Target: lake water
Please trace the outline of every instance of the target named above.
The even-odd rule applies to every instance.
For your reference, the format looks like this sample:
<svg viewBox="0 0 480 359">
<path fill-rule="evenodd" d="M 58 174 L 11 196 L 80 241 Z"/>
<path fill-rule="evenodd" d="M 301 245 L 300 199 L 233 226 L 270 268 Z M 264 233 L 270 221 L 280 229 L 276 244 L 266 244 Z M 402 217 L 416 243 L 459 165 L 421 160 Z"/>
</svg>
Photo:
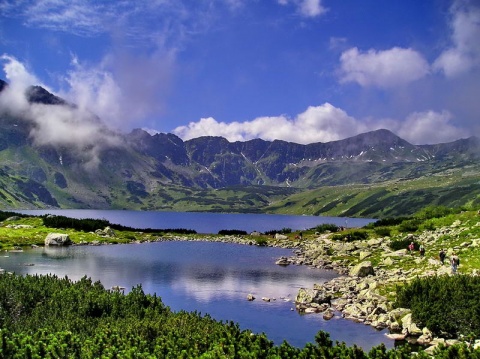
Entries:
<svg viewBox="0 0 480 359">
<path fill-rule="evenodd" d="M 181 228 L 194 230 L 198 233 L 217 233 L 221 230 L 243 230 L 249 232 L 258 231 L 263 232 L 285 228 L 290 228 L 294 230 L 303 230 L 316 227 L 321 224 L 334 224 L 347 227 L 361 227 L 375 220 L 373 219 L 312 216 L 276 215 L 268 214 L 236 214 L 222 213 L 141 211 L 115 210 L 75 210 L 34 210 L 16 211 L 22 213 L 36 215 L 50 214 L 61 215 L 73 218 L 86 218 L 105 219 L 112 223 L 137 228 L 152 228 L 156 229 L 169 228 Z"/>
<path fill-rule="evenodd" d="M 36 248 L 19 253 L 11 252 L 0 256 L 0 268 L 20 274 L 55 274 L 61 277 L 66 276 L 73 280 L 77 280 L 85 275 L 101 282 L 107 288 L 117 285 L 125 287 L 127 291 L 140 283 L 146 293 L 155 293 L 162 298 L 163 302 L 174 310 L 198 311 L 220 320 L 237 322 L 242 329 L 249 329 L 258 333 L 264 332 L 278 345 L 284 340 L 295 346 L 303 347 L 307 342 L 313 342 L 316 333 L 320 330 L 329 332 L 332 340 L 344 341 L 349 345 L 357 344 L 366 350 L 383 342 L 389 349 L 395 344 L 385 336 L 386 331 L 378 331 L 368 326 L 343 319 L 337 314 L 331 321 L 325 321 L 320 314 L 301 315 L 294 310 L 293 300 L 300 287 L 312 288 L 314 283 L 322 283 L 336 276 L 336 272 L 319 270 L 304 266 L 278 266 L 273 263 L 278 257 L 292 255 L 291 250 L 286 249 L 207 242 L 184 242 L 175 241 L 120 245 L 90 246 L 76 246 L 64 248 Z M 251 292 L 257 299 L 251 302 L 245 299 Z M 137 227 L 139 223 L 114 222 L 120 224 Z M 145 225 L 152 228 L 173 228 L 178 226 L 159 226 Z M 285 220 L 285 227 L 296 228 Z M 69 211 L 61 211 L 62 215 L 71 216 Z M 93 217 L 91 212 L 86 218 L 106 218 L 110 217 Z M 273 298 L 270 302 L 263 301 L 262 297 Z M 181 228 L 194 228 L 181 224 Z M 123 214 L 130 211 L 117 211 Z M 132 212 L 139 215 L 143 212 Z"/>
</svg>

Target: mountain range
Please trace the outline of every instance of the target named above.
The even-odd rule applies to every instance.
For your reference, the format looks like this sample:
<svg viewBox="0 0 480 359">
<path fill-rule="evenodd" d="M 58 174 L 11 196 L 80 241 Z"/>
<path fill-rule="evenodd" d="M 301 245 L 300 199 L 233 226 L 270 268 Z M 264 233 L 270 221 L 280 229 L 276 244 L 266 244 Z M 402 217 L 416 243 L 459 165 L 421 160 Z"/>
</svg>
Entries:
<svg viewBox="0 0 480 359">
<path fill-rule="evenodd" d="M 139 128 L 125 135 L 109 130 L 94 114 L 88 114 L 87 122 L 94 128 L 95 138 L 83 140 L 75 129 L 76 118 L 65 115 L 79 112 L 78 107 L 38 86 L 31 86 L 24 94 L 29 110 L 13 111 L 4 102 L 0 102 L 0 207 L 6 209 L 73 208 L 248 212 L 275 212 L 279 213 L 376 216 L 397 215 L 417 209 L 422 205 L 473 205 L 479 203 L 480 185 L 480 138 L 474 137 L 433 145 L 413 145 L 384 128 L 341 140 L 324 143 L 300 144 L 277 140 L 269 141 L 258 139 L 241 142 L 229 142 L 225 138 L 208 136 L 185 141 L 173 134 L 159 133 L 153 135 Z M 63 124 L 68 124 L 70 131 L 63 131 L 61 125 L 45 130 L 47 121 L 61 111 Z M 0 80 L 0 97 L 9 85 Z M 404 205 L 406 198 L 412 202 L 411 206 Z M 371 207 L 378 207 L 384 201 L 382 207 L 372 212 Z M 397 203 L 402 203 L 402 209 L 394 209 Z M 41 119 L 34 117 L 40 112 Z"/>
</svg>

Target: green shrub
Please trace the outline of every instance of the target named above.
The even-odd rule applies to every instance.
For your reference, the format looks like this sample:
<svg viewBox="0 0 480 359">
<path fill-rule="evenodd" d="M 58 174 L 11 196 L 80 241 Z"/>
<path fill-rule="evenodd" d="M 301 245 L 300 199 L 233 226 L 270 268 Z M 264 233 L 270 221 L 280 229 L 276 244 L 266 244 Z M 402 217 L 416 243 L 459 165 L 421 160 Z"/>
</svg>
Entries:
<svg viewBox="0 0 480 359">
<path fill-rule="evenodd" d="M 267 239 L 263 237 L 256 237 L 255 240 L 258 246 L 266 246 L 268 243 Z"/>
<path fill-rule="evenodd" d="M 453 337 L 460 335 L 473 335 L 476 337 L 480 337 L 480 277 L 461 275 L 455 276 L 442 276 L 422 278 L 418 278 L 402 287 L 397 287 L 397 296 L 395 304 L 396 307 L 404 307 L 412 309 L 412 317 L 415 322 L 430 329 L 434 335 L 440 335 L 445 332 Z"/>
<path fill-rule="evenodd" d="M 394 240 L 389 243 L 389 247 L 393 250 L 397 251 L 398 250 L 404 249 L 408 249 L 408 247 L 412 241 L 414 244 L 414 250 L 418 250 L 420 245 L 416 240 L 408 239 L 410 238 L 404 238 L 406 239 L 402 239 Z"/>
<path fill-rule="evenodd" d="M 336 234 L 332 236 L 332 240 L 338 240 L 336 241 L 343 240 L 341 241 L 351 242 L 360 240 L 364 240 L 368 238 L 368 232 L 363 230 L 354 230 L 349 232 L 338 234 Z"/>
<path fill-rule="evenodd" d="M 417 212 L 414 216 L 415 218 L 423 220 L 443 217 L 453 213 L 458 212 L 454 209 L 445 207 L 446 206 L 429 206 L 424 208 Z"/>
<path fill-rule="evenodd" d="M 374 227 L 391 226 L 393 226 L 398 225 L 407 220 L 411 220 L 411 217 L 388 217 L 390 218 L 385 218 L 369 224 L 367 227 L 371 225 Z"/>
<path fill-rule="evenodd" d="M 378 227 L 374 229 L 375 234 L 377 234 L 379 236 L 386 237 L 391 235 L 391 229 L 387 227 Z"/>
<path fill-rule="evenodd" d="M 207 315 L 196 312 L 190 313 L 184 311 L 172 312 L 157 296 L 145 294 L 140 286 L 135 287 L 127 294 L 104 289 L 100 282 L 93 282 L 85 277 L 76 282 L 54 276 L 31 276 L 1 275 L 0 280 L 0 358 L 207 358 L 304 359 L 325 358 L 386 359 L 411 357 L 409 346 L 387 350 L 384 345 L 372 348 L 368 354 L 358 346 L 348 347 L 343 343 L 333 343 L 328 333 L 320 331 L 315 337 L 315 343 L 308 343 L 302 348 L 293 347 L 285 341 L 277 347 L 263 334 L 254 334 L 248 330 L 242 330 L 234 322 L 220 322 Z M 436 358 L 479 357 L 480 351 L 464 345 L 456 345 L 437 349 Z M 478 326 L 478 284 L 472 283 L 459 289 L 466 289 L 472 305 L 468 314 L 475 315 L 473 322 Z M 442 311 L 441 319 L 450 320 L 451 316 L 449 311 Z M 430 358 L 420 351 L 416 358 Z M 455 325 L 462 321 L 462 317 L 455 317 Z M 475 326 L 471 332 L 478 334 Z M 402 297 L 408 297 L 408 289 Z"/>
<path fill-rule="evenodd" d="M 402 232 L 408 233 L 412 233 L 416 232 L 419 228 L 419 227 L 422 222 L 421 220 L 417 219 L 409 219 L 411 220 L 406 220 L 401 223 L 400 222 L 399 229 Z"/>
<path fill-rule="evenodd" d="M 334 233 L 339 231 L 340 230 L 339 226 L 338 226 L 334 224 L 322 224 L 313 228 L 314 231 L 320 233 L 332 232 Z"/>
<path fill-rule="evenodd" d="M 227 230 L 223 229 L 225 230 L 221 230 L 217 233 L 220 235 L 247 235 L 247 232 L 243 230 Z"/>
<path fill-rule="evenodd" d="M 281 234 L 290 234 L 292 232 L 291 228 L 283 228 L 280 230 L 272 230 L 264 232 L 266 235 L 270 235 L 272 236 L 278 233 Z"/>
</svg>

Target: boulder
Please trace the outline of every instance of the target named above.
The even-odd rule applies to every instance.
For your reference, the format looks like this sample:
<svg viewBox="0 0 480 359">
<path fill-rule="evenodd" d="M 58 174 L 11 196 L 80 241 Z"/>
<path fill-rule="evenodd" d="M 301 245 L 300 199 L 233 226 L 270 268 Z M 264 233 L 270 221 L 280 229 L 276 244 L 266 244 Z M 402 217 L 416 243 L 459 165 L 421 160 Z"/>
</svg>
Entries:
<svg viewBox="0 0 480 359">
<path fill-rule="evenodd" d="M 275 239 L 280 240 L 284 240 L 288 239 L 288 236 L 277 233 L 275 235 Z"/>
<path fill-rule="evenodd" d="M 362 260 L 363 260 L 368 257 L 372 255 L 372 253 L 367 251 L 361 251 L 359 254 L 359 259 Z"/>
<path fill-rule="evenodd" d="M 350 270 L 350 276 L 363 277 L 365 277 L 369 275 L 374 275 L 374 272 L 372 264 L 370 261 L 366 261 L 360 263 L 354 267 Z"/>
<path fill-rule="evenodd" d="M 407 330 L 409 334 L 415 336 L 419 336 L 423 334 L 422 330 L 412 321 L 412 314 L 410 313 L 403 317 L 401 321 L 402 323 L 403 328 Z"/>
<path fill-rule="evenodd" d="M 290 260 L 287 257 L 283 256 L 279 258 L 275 263 L 275 264 L 283 266 L 288 266 L 290 264 Z"/>
<path fill-rule="evenodd" d="M 46 236 L 45 241 L 45 246 L 65 246 L 73 244 L 68 234 L 58 233 L 50 233 Z"/>
<path fill-rule="evenodd" d="M 325 320 L 329 320 L 333 318 L 334 316 L 334 311 L 330 309 L 327 309 L 323 314 L 323 319 Z"/>
<path fill-rule="evenodd" d="M 302 305 L 311 305 L 312 303 L 319 304 L 325 304 L 331 305 L 331 296 L 326 291 L 322 290 L 310 289 L 304 288 L 300 288 L 295 299 L 295 303 Z"/>
<path fill-rule="evenodd" d="M 249 293 L 247 296 L 247 300 L 250 301 L 256 300 L 255 299 L 255 298 L 253 294 Z"/>
</svg>

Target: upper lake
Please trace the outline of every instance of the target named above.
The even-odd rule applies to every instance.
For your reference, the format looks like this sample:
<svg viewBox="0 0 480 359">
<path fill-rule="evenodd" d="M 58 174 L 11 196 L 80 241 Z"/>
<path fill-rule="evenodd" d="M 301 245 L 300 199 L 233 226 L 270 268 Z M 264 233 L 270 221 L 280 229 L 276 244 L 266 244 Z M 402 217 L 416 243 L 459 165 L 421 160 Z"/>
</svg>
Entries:
<svg viewBox="0 0 480 359">
<path fill-rule="evenodd" d="M 279 215 L 267 214 L 241 214 L 219 213 L 189 212 L 134 211 L 124 210 L 26 210 L 17 212 L 35 215 L 50 214 L 61 215 L 73 218 L 86 218 L 105 219 L 112 223 L 141 229 L 150 228 L 156 229 L 169 228 L 181 228 L 194 230 L 198 233 L 217 233 L 221 230 L 243 230 L 249 232 L 257 231 L 262 232 L 287 228 L 294 230 L 305 230 L 325 223 L 348 227 L 361 227 L 375 220 L 374 219 L 310 216 Z"/>
</svg>

